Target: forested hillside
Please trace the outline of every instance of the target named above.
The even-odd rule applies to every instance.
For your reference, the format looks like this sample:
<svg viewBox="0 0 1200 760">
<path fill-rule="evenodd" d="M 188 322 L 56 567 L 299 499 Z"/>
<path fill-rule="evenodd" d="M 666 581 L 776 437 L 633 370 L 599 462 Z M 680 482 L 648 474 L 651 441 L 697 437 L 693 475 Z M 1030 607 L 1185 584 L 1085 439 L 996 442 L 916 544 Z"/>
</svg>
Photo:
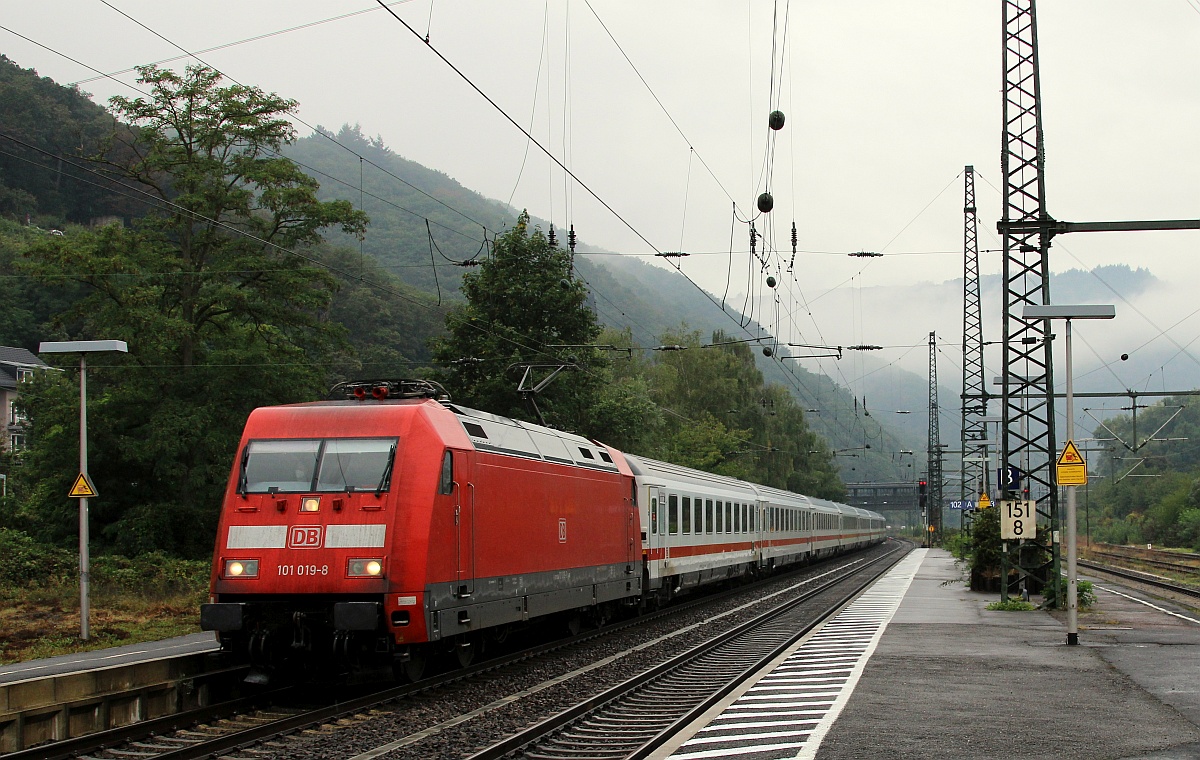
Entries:
<svg viewBox="0 0 1200 760">
<path fill-rule="evenodd" d="M 1080 523 L 1081 532 L 1089 532 L 1093 540 L 1117 543 L 1150 543 L 1187 547 L 1200 551 L 1200 406 L 1195 395 L 1152 401 L 1142 396 L 1134 400 L 1139 406 L 1136 422 L 1131 412 L 1097 425 L 1085 450 L 1091 476 L 1087 490 L 1081 497 L 1085 504 Z"/>
<path fill-rule="evenodd" d="M 358 126 L 343 126 L 335 133 L 327 129 L 300 139 L 285 151 L 321 182 L 320 197 L 345 200 L 362 207 L 372 220 L 362 241 L 331 237 L 377 260 L 386 271 L 421 289 L 443 303 L 460 301 L 458 286 L 469 261 L 485 254 L 484 239 L 512 226 L 518 211 L 471 191 L 444 174 L 406 160 L 376 138 L 368 138 Z M 590 302 L 601 323 L 612 329 L 629 331 L 632 345 L 647 347 L 669 342 L 665 336 L 693 332 L 703 337 L 702 344 L 710 343 L 716 330 L 735 340 L 768 334 L 756 321 L 747 320 L 728 303 L 723 310 L 717 298 L 698 289 L 678 274 L 635 257 L 611 255 L 588 244 L 586 230 L 581 230 L 573 270 L 589 286 Z M 788 388 L 800 410 L 807 410 L 806 423 L 827 440 L 832 450 L 852 450 L 836 460 L 845 481 L 912 479 L 923 464 L 923 452 L 914 468 L 912 456 L 900 461 L 897 451 L 924 449 L 924 422 L 916 438 L 898 432 L 892 421 L 864 415 L 847 390 L 825 376 L 763 356 L 757 347 L 748 354 L 768 382 Z M 530 222 L 548 235 L 550 224 L 534 217 Z M 761 399 L 733 399 L 728 406 L 743 406 Z M 557 230 L 559 246 L 566 246 L 565 231 Z M 924 420 L 924 408 L 916 412 Z"/>
<path fill-rule="evenodd" d="M 201 67 L 178 73 L 150 68 L 141 73 L 150 97 L 112 100 L 107 111 L 5 59 L 0 74 L 21 97 L 2 100 L 0 135 L 13 172 L 6 172 L 0 238 L 0 284 L 9 307 L 0 318 L 0 344 L 35 349 L 42 340 L 117 338 L 129 342 L 129 354 L 96 361 L 89 373 L 91 474 L 103 497 L 92 505 L 98 549 L 134 554 L 155 549 L 198 558 L 210 548 L 216 508 L 245 415 L 256 406 L 316 399 L 339 379 L 425 375 L 439 377 L 469 400 L 472 391 L 450 370 L 464 359 L 501 368 L 524 361 L 576 361 L 592 388 L 586 414 L 570 413 L 565 402 L 547 404 L 547 421 L 646 454 L 828 497 L 843 495 L 836 468 L 849 462 L 858 479 L 898 477 L 888 453 L 903 446 L 869 419 L 841 419 L 830 444 L 809 429 L 810 420 L 831 427 L 822 412 L 853 403 L 827 379 L 767 362 L 755 344 L 734 342 L 762 332 L 751 322 L 744 332 L 706 296 L 669 271 L 626 260 L 609 269 L 581 251 L 573 258 L 547 240 L 547 228 L 409 161 L 352 127 L 297 139 L 287 116 L 295 104 L 252 87 L 232 86 Z M 532 353 L 498 354 L 486 345 L 434 355 L 433 346 L 461 313 L 464 272 L 484 272 L 517 230 L 567 269 L 544 288 L 577 287 L 599 332 L 584 331 L 578 342 L 626 348 L 620 352 L 554 348 L 560 325 L 538 338 L 518 321 L 509 328 Z M 19 528 L 45 541 L 69 545 L 75 533 L 73 504 L 62 498 L 74 474 L 78 379 L 65 359 L 62 372 L 43 373 L 23 388 L 19 412 L 26 417 L 28 449 L 4 455 L 10 495 L 0 507 L 0 527 Z M 490 375 L 494 409 L 529 418 L 503 368 Z M 182 100 L 205 105 L 200 112 L 244 114 L 239 119 L 191 120 Z M 525 297 L 500 313 L 518 317 L 531 301 Z M 673 352 L 647 351 L 661 342 L 687 347 Z M 853 458 L 834 458 L 835 448 L 855 449 Z"/>
</svg>

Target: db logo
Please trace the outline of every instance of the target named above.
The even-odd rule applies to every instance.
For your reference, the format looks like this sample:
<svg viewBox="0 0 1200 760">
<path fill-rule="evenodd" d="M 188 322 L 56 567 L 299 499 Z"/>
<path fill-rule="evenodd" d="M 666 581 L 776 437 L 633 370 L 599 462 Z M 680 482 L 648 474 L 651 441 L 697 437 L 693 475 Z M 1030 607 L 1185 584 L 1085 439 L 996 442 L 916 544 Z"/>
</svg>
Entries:
<svg viewBox="0 0 1200 760">
<path fill-rule="evenodd" d="M 322 526 L 291 526 L 289 534 L 289 548 L 311 549 L 316 548 L 320 548 L 322 543 Z"/>
<path fill-rule="evenodd" d="M 560 543 L 566 543 L 567 539 L 567 522 L 565 518 L 560 518 L 558 522 L 558 535 Z"/>
</svg>

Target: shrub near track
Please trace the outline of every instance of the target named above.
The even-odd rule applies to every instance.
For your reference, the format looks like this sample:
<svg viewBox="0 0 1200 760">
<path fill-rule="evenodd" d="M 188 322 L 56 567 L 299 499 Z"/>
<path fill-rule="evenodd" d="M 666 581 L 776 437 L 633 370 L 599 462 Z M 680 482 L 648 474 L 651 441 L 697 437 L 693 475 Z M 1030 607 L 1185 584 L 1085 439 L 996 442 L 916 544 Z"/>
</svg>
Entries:
<svg viewBox="0 0 1200 760">
<path fill-rule="evenodd" d="M 106 555 L 91 558 L 91 637 L 87 643 L 79 640 L 78 558 L 74 552 L 41 544 L 19 531 L 0 528 L 0 664 L 161 639 L 198 631 L 198 606 L 206 599 L 209 569 L 209 562 L 184 560 L 153 553 L 131 558 Z"/>
</svg>

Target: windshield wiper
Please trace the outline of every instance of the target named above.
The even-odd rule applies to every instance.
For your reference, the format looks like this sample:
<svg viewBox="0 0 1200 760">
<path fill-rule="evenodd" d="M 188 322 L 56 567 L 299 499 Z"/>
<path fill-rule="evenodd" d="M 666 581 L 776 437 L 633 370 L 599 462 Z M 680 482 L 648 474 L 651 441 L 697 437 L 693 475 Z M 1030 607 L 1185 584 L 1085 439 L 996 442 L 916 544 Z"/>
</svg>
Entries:
<svg viewBox="0 0 1200 760">
<path fill-rule="evenodd" d="M 247 445 L 242 454 L 240 462 L 240 468 L 237 488 L 237 492 L 243 499 L 247 499 L 248 479 L 247 469 L 249 456 L 249 446 Z"/>
<path fill-rule="evenodd" d="M 393 469 L 395 456 L 397 449 L 397 444 L 393 443 L 390 448 L 388 462 L 375 492 L 375 497 L 379 498 L 386 487 L 390 487 L 390 479 Z"/>
</svg>

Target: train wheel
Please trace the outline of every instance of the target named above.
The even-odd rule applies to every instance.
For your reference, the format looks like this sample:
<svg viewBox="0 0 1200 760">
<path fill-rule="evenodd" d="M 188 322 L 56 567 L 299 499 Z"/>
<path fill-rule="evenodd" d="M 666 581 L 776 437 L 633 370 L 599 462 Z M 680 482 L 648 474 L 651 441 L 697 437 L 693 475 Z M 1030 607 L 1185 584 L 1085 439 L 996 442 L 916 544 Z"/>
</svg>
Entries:
<svg viewBox="0 0 1200 760">
<path fill-rule="evenodd" d="M 397 680 L 401 682 L 414 683 L 420 680 L 424 675 L 427 662 L 426 656 L 422 653 L 412 652 L 409 659 L 402 662 L 393 663 L 393 672 Z"/>
<path fill-rule="evenodd" d="M 566 625 L 567 633 L 571 636 L 576 636 L 582 631 L 584 623 L 582 615 L 579 612 L 569 614 L 566 620 Z"/>
<path fill-rule="evenodd" d="M 470 666 L 474 660 L 477 652 L 476 642 L 470 636 L 464 635 L 457 638 L 453 646 L 452 663 L 464 669 Z"/>
</svg>

